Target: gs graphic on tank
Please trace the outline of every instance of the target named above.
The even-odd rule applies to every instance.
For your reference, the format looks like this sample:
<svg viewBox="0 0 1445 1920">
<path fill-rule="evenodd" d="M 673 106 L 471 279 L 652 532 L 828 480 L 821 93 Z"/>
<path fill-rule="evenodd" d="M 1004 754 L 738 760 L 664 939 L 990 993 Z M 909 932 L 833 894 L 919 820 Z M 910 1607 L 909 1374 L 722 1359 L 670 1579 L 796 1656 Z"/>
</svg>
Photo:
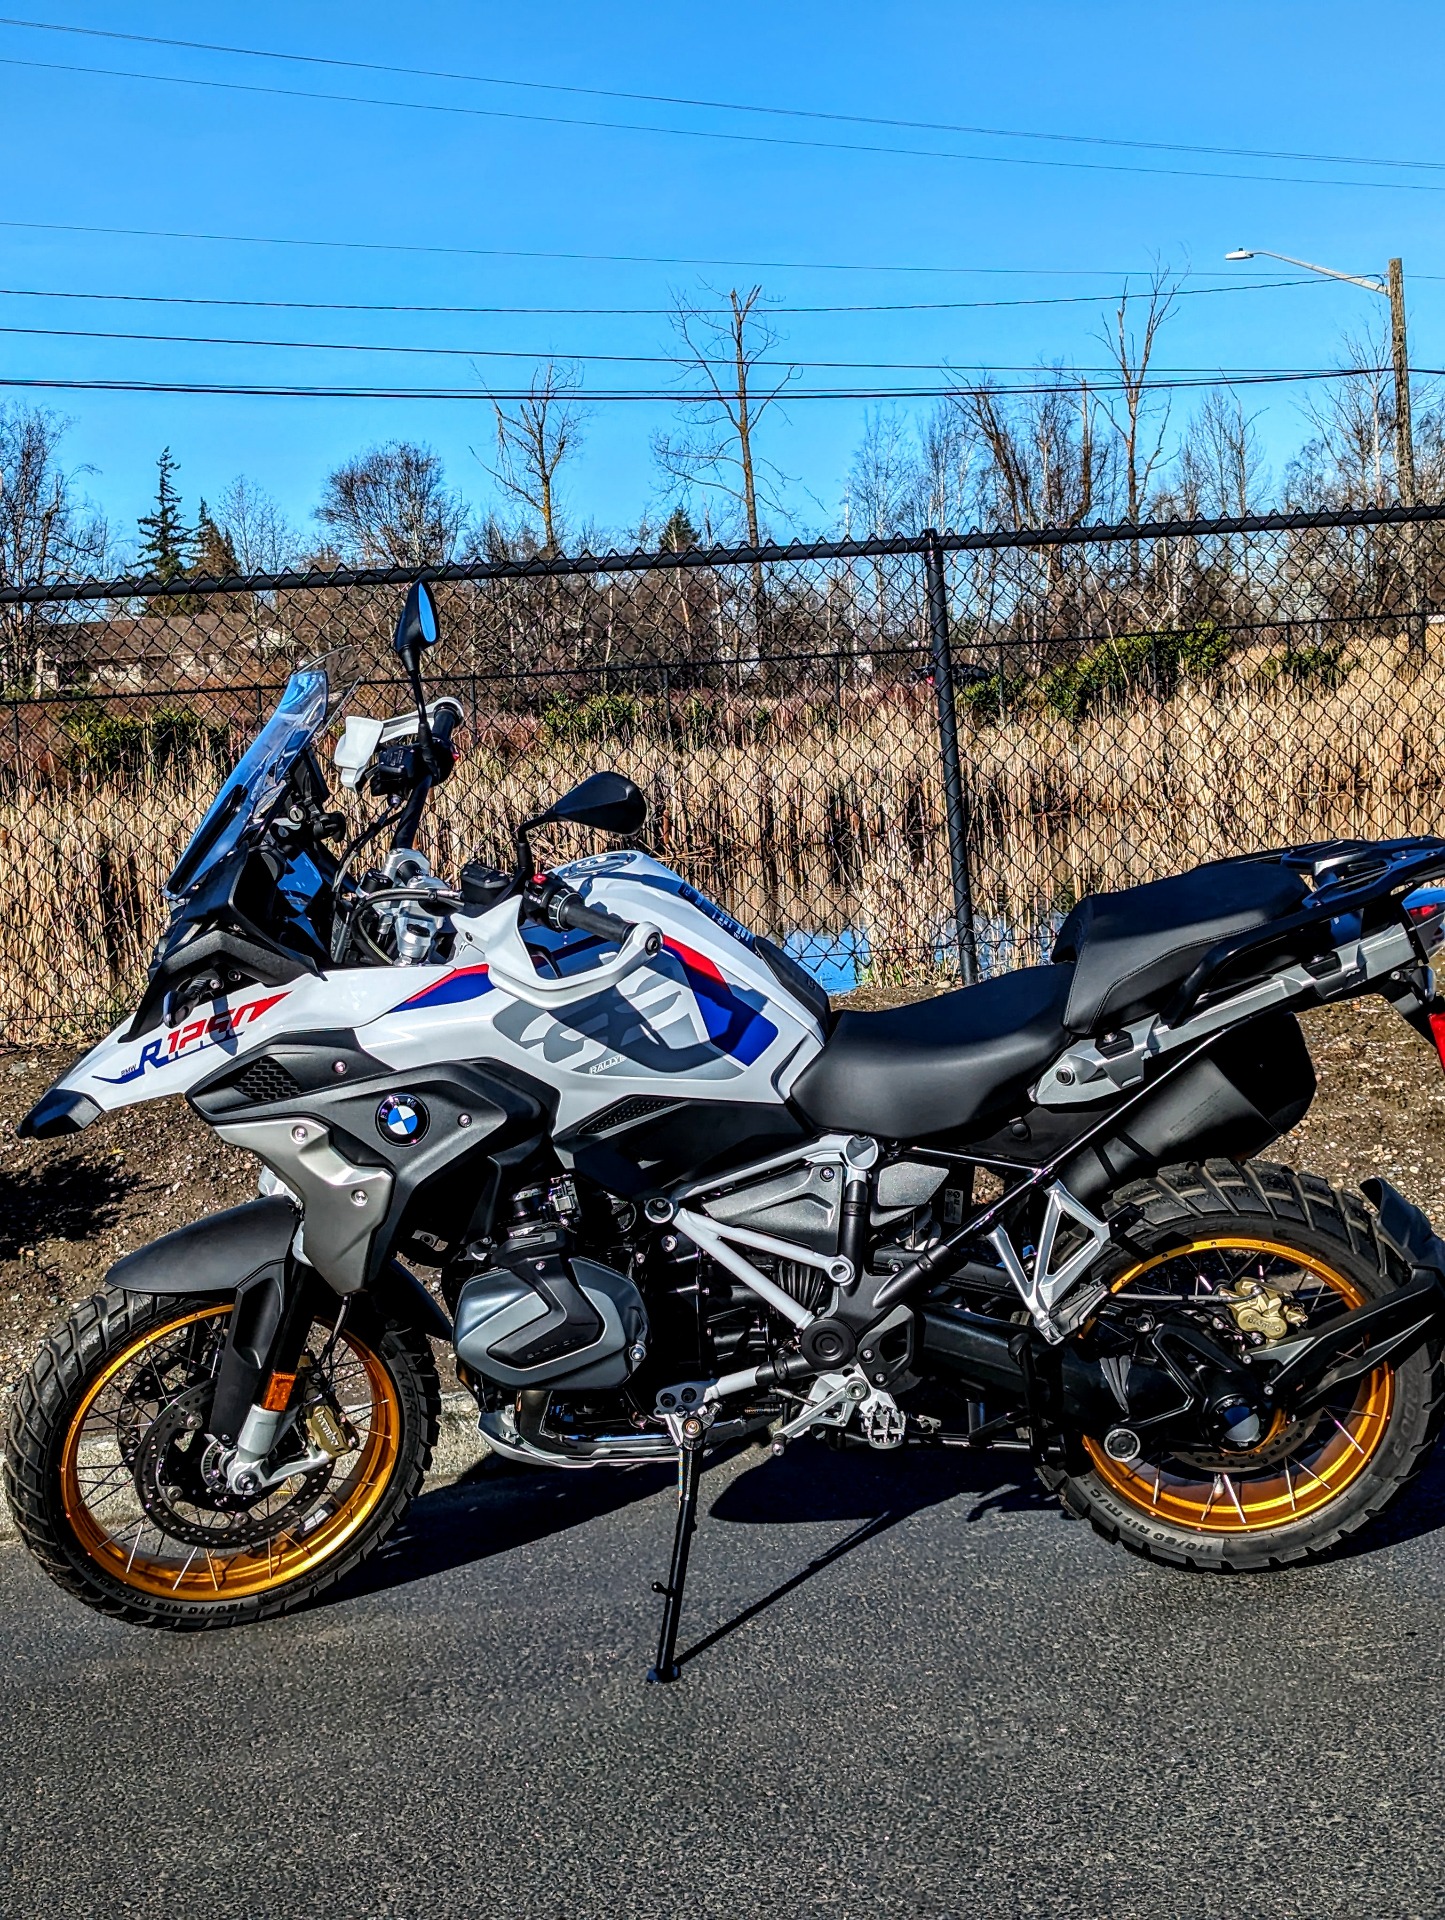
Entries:
<svg viewBox="0 0 1445 1920">
<path fill-rule="evenodd" d="M 439 634 L 431 593 L 419 582 L 400 613 L 395 644 L 413 705 L 389 720 L 349 715 L 332 752 L 341 789 L 377 803 L 369 820 L 335 807 L 317 745 L 343 708 L 336 659 L 298 670 L 164 884 L 171 914 L 136 1012 L 59 1079 L 18 1128 L 24 1138 L 56 1139 L 118 1108 L 174 1094 L 259 1165 L 257 1200 L 196 1222 L 123 1259 L 50 1343 L 16 1394 L 6 1442 L 6 1489 L 23 1535 L 51 1575 L 88 1604 L 143 1625 L 220 1627 L 299 1605 L 378 1548 L 420 1487 L 439 1419 L 432 1339 L 449 1343 L 489 1446 L 518 1462 L 566 1470 L 675 1459 L 680 1499 L 653 1679 L 671 1681 L 702 1455 L 753 1438 L 778 1451 L 806 1437 L 879 1449 L 1026 1446 L 1045 1485 L 1107 1535 L 1161 1560 L 1214 1571 L 1312 1559 L 1372 1518 L 1421 1465 L 1440 1421 L 1444 1249 L 1421 1214 L 1381 1181 L 1362 1197 L 1251 1158 L 1306 1112 L 1315 1082 L 1296 1013 L 1333 999 L 1380 992 L 1427 1039 L 1445 1034 L 1432 966 L 1445 930 L 1445 840 L 1339 842 L 1260 853 L 1078 903 L 1049 961 L 901 1008 L 839 1014 L 796 963 L 640 849 L 612 850 L 547 871 L 533 841 L 560 823 L 635 838 L 647 808 L 630 780 L 601 771 L 515 829 L 515 860 L 439 876 L 417 843 L 429 794 L 452 773 L 460 703 L 427 695 L 421 661 Z"/>
</svg>

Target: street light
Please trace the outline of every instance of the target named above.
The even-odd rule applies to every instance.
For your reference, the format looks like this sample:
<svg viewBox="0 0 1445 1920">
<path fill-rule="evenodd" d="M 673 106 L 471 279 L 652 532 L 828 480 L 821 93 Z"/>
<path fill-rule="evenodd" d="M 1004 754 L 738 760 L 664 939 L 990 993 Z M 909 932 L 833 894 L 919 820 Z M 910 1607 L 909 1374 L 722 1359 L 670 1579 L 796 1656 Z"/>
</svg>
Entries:
<svg viewBox="0 0 1445 1920">
<path fill-rule="evenodd" d="M 1416 504 L 1410 388 L 1402 262 L 1400 258 L 1390 259 L 1386 278 L 1366 278 L 1345 273 L 1269 250 L 1236 248 L 1225 255 L 1226 261 L 1244 261 L 1259 256 L 1272 258 L 1322 276 L 1340 280 L 1388 298 L 1391 308 L 1391 324 L 1395 395 L 1395 439 L 1398 495 L 1402 505 L 1409 507 Z"/>
</svg>

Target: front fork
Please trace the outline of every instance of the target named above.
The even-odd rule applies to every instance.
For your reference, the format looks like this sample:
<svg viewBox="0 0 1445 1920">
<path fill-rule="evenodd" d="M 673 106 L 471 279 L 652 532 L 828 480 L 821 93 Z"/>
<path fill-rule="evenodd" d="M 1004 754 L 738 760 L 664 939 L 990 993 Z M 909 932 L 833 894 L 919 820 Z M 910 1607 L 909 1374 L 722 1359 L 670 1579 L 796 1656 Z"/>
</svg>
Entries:
<svg viewBox="0 0 1445 1920">
<path fill-rule="evenodd" d="M 294 1260 L 288 1251 L 284 1259 L 251 1276 L 237 1291 L 217 1374 L 208 1432 L 229 1454 L 225 1475 L 233 1492 L 247 1496 L 261 1491 L 266 1483 L 263 1463 L 274 1450 L 291 1416 L 307 1338 L 321 1300 L 322 1283 L 313 1270 Z"/>
</svg>

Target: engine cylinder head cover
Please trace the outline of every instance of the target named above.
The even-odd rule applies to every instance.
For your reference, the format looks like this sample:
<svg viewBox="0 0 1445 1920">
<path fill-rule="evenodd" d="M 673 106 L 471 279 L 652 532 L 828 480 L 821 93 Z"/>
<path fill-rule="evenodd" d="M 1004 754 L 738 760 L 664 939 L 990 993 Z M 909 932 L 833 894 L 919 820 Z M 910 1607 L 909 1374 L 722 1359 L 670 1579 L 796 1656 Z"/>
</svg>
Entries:
<svg viewBox="0 0 1445 1920">
<path fill-rule="evenodd" d="M 545 1387 L 568 1391 L 611 1389 L 623 1385 L 646 1352 L 649 1330 L 643 1298 L 630 1278 L 587 1258 L 532 1261 L 523 1272 L 495 1266 L 470 1278 L 460 1290 L 454 1324 L 454 1342 L 458 1360 L 489 1381 L 508 1387 Z"/>
</svg>

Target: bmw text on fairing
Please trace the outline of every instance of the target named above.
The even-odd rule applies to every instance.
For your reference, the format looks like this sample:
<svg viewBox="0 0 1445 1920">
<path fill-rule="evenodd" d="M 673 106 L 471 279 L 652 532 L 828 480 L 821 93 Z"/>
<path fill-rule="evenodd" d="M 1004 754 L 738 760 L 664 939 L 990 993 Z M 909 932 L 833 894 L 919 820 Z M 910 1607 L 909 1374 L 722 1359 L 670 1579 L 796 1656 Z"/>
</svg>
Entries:
<svg viewBox="0 0 1445 1920">
<path fill-rule="evenodd" d="M 439 1422 L 432 1339 L 449 1343 L 490 1447 L 528 1465 L 575 1470 L 675 1459 L 680 1490 L 654 1679 L 677 1677 L 676 1639 L 703 1454 L 751 1438 L 780 1450 L 807 1435 L 893 1452 L 902 1473 L 916 1447 L 1027 1446 L 1043 1483 L 1107 1537 L 1158 1560 L 1202 1570 L 1275 1567 L 1319 1556 L 1381 1511 L 1422 1465 L 1441 1420 L 1445 1250 L 1422 1215 L 1380 1181 L 1361 1196 L 1255 1158 L 1307 1111 L 1315 1081 L 1297 1013 L 1331 1000 L 1380 993 L 1426 1038 L 1445 1044 L 1432 964 L 1445 936 L 1445 839 L 1341 842 L 1261 852 L 1077 904 L 1050 961 L 903 1008 L 839 1014 L 792 959 L 635 847 L 539 870 L 531 836 L 555 822 L 635 838 L 647 809 L 630 780 L 598 772 L 517 829 L 514 866 L 437 875 L 417 843 L 429 794 L 451 774 L 458 702 L 427 699 L 421 661 L 439 633 L 429 590 L 410 592 L 395 637 L 413 706 L 390 720 L 348 717 L 333 751 L 340 784 L 379 806 L 346 846 L 318 747 L 341 708 L 324 665 L 298 670 L 165 884 L 172 911 L 137 1011 L 66 1073 L 19 1125 L 24 1138 L 57 1138 L 124 1106 L 174 1094 L 261 1167 L 257 1199 L 184 1228 L 121 1260 L 43 1349 L 15 1396 L 5 1452 L 6 1490 L 25 1541 L 60 1585 L 115 1618 L 174 1629 L 234 1625 L 301 1604 L 378 1549 L 422 1484 Z"/>
</svg>

